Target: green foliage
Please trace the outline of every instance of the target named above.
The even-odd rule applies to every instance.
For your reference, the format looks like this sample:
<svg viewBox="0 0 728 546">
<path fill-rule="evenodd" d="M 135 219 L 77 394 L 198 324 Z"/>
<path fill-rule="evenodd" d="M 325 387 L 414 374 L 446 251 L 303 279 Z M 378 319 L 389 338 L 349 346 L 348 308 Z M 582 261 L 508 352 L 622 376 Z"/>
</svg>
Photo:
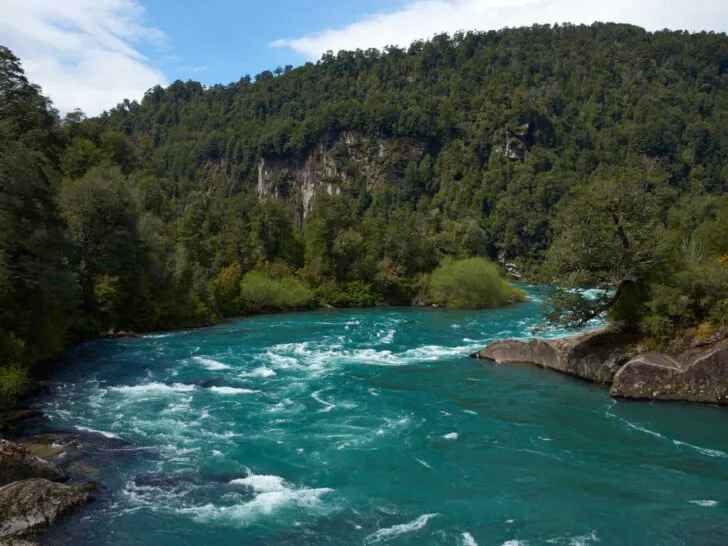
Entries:
<svg viewBox="0 0 728 546">
<path fill-rule="evenodd" d="M 514 263 L 563 287 L 550 306 L 551 318 L 574 325 L 600 315 L 660 338 L 702 321 L 726 322 L 728 235 L 728 36 L 713 33 L 651 32 L 629 25 L 596 23 L 589 26 L 561 25 L 442 35 L 404 49 L 341 51 L 295 69 L 270 71 L 211 88 L 192 81 L 151 88 L 140 102 L 126 100 L 100 117 L 87 119 L 79 110 L 60 119 L 38 87 L 28 82 L 18 58 L 0 46 L 0 335 L 0 366 L 29 365 L 57 356 L 69 341 L 109 330 L 137 330 L 199 325 L 244 312 L 311 307 L 315 299 L 338 306 L 424 302 L 431 272 L 446 305 L 493 305 L 482 283 L 495 269 L 474 257 Z M 607 288 L 598 300 L 581 298 L 578 287 Z M 458 273 L 473 286 L 444 282 Z"/>
<path fill-rule="evenodd" d="M 376 305 L 376 300 L 370 285 L 361 281 L 355 281 L 339 283 L 332 281 L 328 281 L 323 284 L 318 291 L 318 298 L 323 304 L 327 304 L 336 307 L 370 307 Z"/>
<path fill-rule="evenodd" d="M 58 355 L 65 345 L 68 326 L 66 316 L 75 306 L 75 283 L 65 257 L 66 246 L 62 222 L 55 202 L 59 140 L 55 119 L 38 87 L 30 84 L 24 76 L 19 60 L 6 48 L 0 47 L 0 182 L 0 367 L 34 363 Z"/>
<path fill-rule="evenodd" d="M 457 261 L 447 258 L 433 271 L 430 281 L 430 292 L 434 302 L 452 308 L 493 308 L 525 300 L 526 293 L 521 289 L 513 286 L 501 277 L 496 265 L 482 258 L 473 258 Z"/>
<path fill-rule="evenodd" d="M 246 312 L 255 313 L 260 312 L 283 311 L 306 309 L 311 307 L 314 297 L 313 292 L 300 281 L 292 276 L 288 275 L 272 278 L 259 271 L 251 271 L 244 276 L 240 284 L 240 296 L 242 307 Z"/>
<path fill-rule="evenodd" d="M 211 283 L 212 287 L 213 297 L 217 308 L 224 316 L 232 316 L 241 313 L 240 296 L 240 282 L 242 278 L 242 271 L 239 265 L 235 264 L 222 269 L 218 275 Z"/>
<path fill-rule="evenodd" d="M 26 393 L 30 387 L 31 382 L 27 368 L 16 364 L 11 364 L 0 367 L 0 408 L 11 406 L 18 400 L 20 396 Z"/>
</svg>

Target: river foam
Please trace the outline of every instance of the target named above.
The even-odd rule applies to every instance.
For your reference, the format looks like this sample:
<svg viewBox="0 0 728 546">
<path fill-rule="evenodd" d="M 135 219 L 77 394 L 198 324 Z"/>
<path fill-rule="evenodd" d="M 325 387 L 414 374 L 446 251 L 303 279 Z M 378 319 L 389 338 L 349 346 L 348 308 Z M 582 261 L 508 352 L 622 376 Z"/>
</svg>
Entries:
<svg viewBox="0 0 728 546">
<path fill-rule="evenodd" d="M 366 537 L 364 542 L 368 545 L 379 544 L 389 541 L 401 535 L 419 531 L 425 528 L 429 520 L 439 515 L 436 513 L 429 513 L 421 516 L 414 520 L 407 523 L 396 525 L 386 528 L 380 529 Z"/>
<path fill-rule="evenodd" d="M 193 360 L 203 365 L 206 369 L 214 371 L 223 370 L 228 370 L 232 368 L 232 367 L 222 362 L 207 357 L 195 356 L 194 355 Z"/>
<path fill-rule="evenodd" d="M 95 503 L 43 542 L 100 546 L 206 544 L 233 546 L 240 544 L 447 544 L 465 546 L 506 543 L 574 545 L 581 544 L 660 543 L 667 529 L 689 530 L 696 543 L 715 542 L 709 526 L 694 526 L 697 517 L 721 517 L 727 483 L 724 471 L 728 442 L 722 433 L 721 413 L 713 408 L 611 403 L 603 389 L 529 367 L 496 366 L 466 357 L 493 338 L 527 338 L 538 323 L 539 302 L 529 302 L 493 311 L 452 311 L 424 309 L 376 309 L 260 316 L 177 335 L 84 344 L 72 353 L 73 365 L 50 380 L 51 394 L 39 401 L 53 431 L 69 430 L 103 447 L 88 464 L 97 469 L 109 502 Z"/>
</svg>

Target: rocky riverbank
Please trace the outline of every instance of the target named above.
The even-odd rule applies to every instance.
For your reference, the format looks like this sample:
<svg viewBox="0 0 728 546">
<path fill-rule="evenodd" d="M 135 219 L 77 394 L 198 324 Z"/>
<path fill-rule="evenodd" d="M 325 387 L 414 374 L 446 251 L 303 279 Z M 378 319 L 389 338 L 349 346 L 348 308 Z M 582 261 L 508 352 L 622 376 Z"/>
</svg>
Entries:
<svg viewBox="0 0 728 546">
<path fill-rule="evenodd" d="M 64 484 L 69 478 L 69 474 L 54 462 L 33 455 L 29 449 L 23 445 L 0 439 L 0 539 L 11 545 L 18 539 L 30 537 L 52 525 L 60 518 L 68 514 L 78 507 L 87 504 L 93 500 L 97 487 L 94 482 Z"/>
<path fill-rule="evenodd" d="M 0 438 L 0 546 L 23 546 L 36 543 L 29 541 L 51 527 L 61 518 L 70 514 L 80 507 L 94 501 L 99 491 L 96 483 L 87 479 L 99 473 L 87 461 L 94 445 L 114 440 L 104 438 L 94 439 L 92 434 L 86 435 L 74 433 L 51 433 L 29 436 L 23 433 L 34 423 L 44 418 L 42 412 L 26 409 L 17 409 L 3 412 L 0 416 L 3 436 L 12 437 L 14 441 Z"/>
<path fill-rule="evenodd" d="M 682 351 L 672 352 L 654 352 L 642 350 L 640 340 L 632 336 L 605 328 L 600 329 L 556 340 L 534 339 L 528 341 L 512 340 L 495 341 L 471 356 L 477 358 L 490 360 L 500 364 L 517 363 L 528 363 L 571 375 L 595 383 L 609 385 L 611 397 L 644 400 L 661 400 L 728 405 L 728 343 L 725 333 L 719 333 L 708 339 L 694 340 Z"/>
</svg>

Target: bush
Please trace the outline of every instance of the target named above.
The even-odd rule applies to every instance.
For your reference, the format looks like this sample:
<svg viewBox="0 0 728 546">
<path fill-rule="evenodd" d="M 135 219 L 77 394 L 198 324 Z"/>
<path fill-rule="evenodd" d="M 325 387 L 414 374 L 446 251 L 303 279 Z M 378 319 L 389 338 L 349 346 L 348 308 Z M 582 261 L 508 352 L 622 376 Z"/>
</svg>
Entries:
<svg viewBox="0 0 728 546">
<path fill-rule="evenodd" d="M 0 407 L 5 407 L 13 405 L 21 395 L 25 393 L 30 388 L 30 378 L 27 369 L 18 365 L 8 365 L 0 368 Z"/>
<path fill-rule="evenodd" d="M 356 281 L 341 283 L 336 283 L 332 281 L 322 285 L 320 289 L 320 298 L 323 303 L 327 303 L 335 307 L 370 307 L 375 305 L 376 301 L 369 284 L 360 281 Z"/>
<path fill-rule="evenodd" d="M 216 307 L 220 313 L 225 316 L 233 316 L 239 314 L 240 310 L 240 285 L 242 274 L 240 266 L 236 264 L 222 269 L 218 275 L 211 283 L 211 287 L 214 300 Z"/>
<path fill-rule="evenodd" d="M 430 282 L 430 293 L 434 302 L 452 308 L 488 308 L 499 307 L 524 300 L 526 295 L 524 291 L 511 285 L 504 279 L 500 275 L 496 265 L 483 258 L 473 258 L 455 261 L 447 257 L 432 274 Z"/>
<path fill-rule="evenodd" d="M 287 275 L 276 278 L 270 278 L 258 271 L 251 271 L 244 276 L 240 284 L 240 296 L 243 309 L 247 312 L 282 311 L 310 308 L 313 300 L 313 293 L 300 281 L 292 276 Z"/>
</svg>

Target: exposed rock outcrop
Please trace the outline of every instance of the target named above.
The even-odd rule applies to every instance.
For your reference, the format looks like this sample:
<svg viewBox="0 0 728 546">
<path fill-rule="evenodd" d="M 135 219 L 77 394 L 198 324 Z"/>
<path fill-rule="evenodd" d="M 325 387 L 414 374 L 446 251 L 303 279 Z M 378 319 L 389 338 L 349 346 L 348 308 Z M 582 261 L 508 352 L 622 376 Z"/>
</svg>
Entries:
<svg viewBox="0 0 728 546">
<path fill-rule="evenodd" d="M 728 404 L 728 342 L 723 342 L 696 354 L 692 351 L 674 358 L 666 355 L 652 353 L 639 356 L 631 360 L 615 375 L 610 394 L 616 397 L 639 399 L 651 399 Z"/>
<path fill-rule="evenodd" d="M 93 493 L 98 488 L 94 482 L 70 486 L 39 478 L 20 481 L 0 487 L 0 538 L 18 537 L 25 536 L 50 526 L 62 516 L 67 514 L 76 507 L 87 504 L 93 500 Z"/>
<path fill-rule="evenodd" d="M 422 158 L 425 148 L 424 143 L 410 139 L 399 139 L 395 141 L 367 135 L 356 131 L 343 131 L 335 143 L 325 139 L 304 159 L 290 157 L 261 159 L 258 166 L 257 193 L 261 196 L 274 196 L 296 209 L 300 224 L 310 210 L 315 196 L 322 192 L 335 195 L 342 191 L 342 185 L 354 177 L 365 180 L 367 191 L 372 192 L 395 176 L 397 171 L 404 169 L 410 160 Z"/>
<path fill-rule="evenodd" d="M 625 350 L 624 335 L 604 328 L 565 338 L 553 340 L 533 339 L 529 341 L 507 340 L 493 342 L 472 356 L 478 358 L 493 360 L 498 363 L 529 363 L 578 377 L 596 383 L 611 383 L 618 370 L 630 359 Z"/>
<path fill-rule="evenodd" d="M 21 480 L 26 480 L 30 478 L 42 478 L 57 481 L 61 481 L 67 479 L 67 474 L 53 463 L 39 458 L 35 456 L 26 448 L 17 444 L 0 439 L 0 485 L 4 485 L 13 482 Z"/>
<path fill-rule="evenodd" d="M 528 341 L 506 340 L 493 342 L 472 357 L 492 360 L 498 363 L 528 363 L 565 373 L 596 383 L 611 384 L 610 394 L 614 397 L 653 400 L 677 401 L 728 405 L 728 341 L 721 341 L 725 336 L 718 336 L 709 343 L 697 343 L 689 351 L 676 355 L 657 353 L 632 354 L 636 345 L 634 337 L 604 328 L 556 340 L 533 339 Z"/>
</svg>

